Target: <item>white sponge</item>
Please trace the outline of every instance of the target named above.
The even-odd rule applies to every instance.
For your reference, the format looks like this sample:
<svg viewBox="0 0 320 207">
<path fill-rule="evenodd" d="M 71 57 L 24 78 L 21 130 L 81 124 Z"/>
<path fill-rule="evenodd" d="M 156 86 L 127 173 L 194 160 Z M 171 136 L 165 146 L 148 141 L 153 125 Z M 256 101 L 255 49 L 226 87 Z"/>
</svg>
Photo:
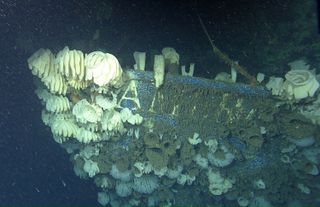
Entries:
<svg viewBox="0 0 320 207">
<path fill-rule="evenodd" d="M 96 51 L 87 55 L 85 59 L 86 73 L 86 80 L 93 80 L 93 82 L 99 86 L 104 86 L 110 84 L 112 85 L 117 83 L 121 78 L 122 73 L 122 69 L 116 57 L 111 54 L 107 53 L 104 53 L 100 51 Z"/>
<path fill-rule="evenodd" d="M 58 113 L 64 112 L 69 110 L 70 108 L 70 103 L 67 97 L 61 96 L 59 96 L 51 95 L 49 99 L 47 100 L 46 105 L 46 109 L 51 112 Z"/>
<path fill-rule="evenodd" d="M 31 70 L 33 74 L 40 78 L 41 80 L 50 91 L 51 93 L 66 94 L 67 89 L 67 85 L 65 80 L 63 76 L 59 72 L 56 68 L 54 62 L 55 64 L 55 58 L 53 54 L 49 49 L 45 49 L 41 48 L 32 55 L 28 60 L 28 65 Z"/>
<path fill-rule="evenodd" d="M 76 116 L 77 120 L 78 121 L 82 123 L 88 123 L 86 122 L 96 123 L 101 120 L 101 117 L 103 112 L 101 108 L 95 105 L 89 103 L 86 99 L 81 99 L 83 100 L 78 101 L 73 108 L 72 113 Z"/>
<path fill-rule="evenodd" d="M 88 130 L 84 128 L 80 128 L 77 132 L 76 138 L 79 142 L 84 143 L 89 143 L 94 141 L 98 141 L 99 139 L 99 138 L 98 134 L 95 133 Z"/>
<path fill-rule="evenodd" d="M 286 80 L 283 87 L 286 94 L 285 95 L 290 99 L 297 99 L 297 100 L 313 96 L 318 88 L 319 88 L 319 84 L 317 80 L 316 79 L 315 75 L 308 70 L 289 70 L 291 71 L 287 72 L 285 76 Z"/>
<path fill-rule="evenodd" d="M 162 49 L 162 55 L 163 55 L 165 60 L 169 62 L 171 64 L 175 64 L 179 65 L 179 61 L 180 59 L 179 55 L 174 48 L 170 47 L 166 47 Z"/>
<path fill-rule="evenodd" d="M 51 130 L 53 134 L 58 136 L 65 137 L 75 137 L 78 131 L 78 126 L 74 123 L 72 119 L 67 119 L 62 115 L 59 114 L 53 118 L 51 126 Z"/>
<path fill-rule="evenodd" d="M 85 160 L 84 167 L 83 165 L 83 170 L 88 173 L 89 177 L 93 177 L 98 173 L 100 172 L 98 165 L 98 163 L 91 160 Z"/>
<path fill-rule="evenodd" d="M 63 74 L 69 79 L 74 79 L 83 80 L 85 76 L 84 55 L 82 51 L 76 50 L 71 50 L 67 47 L 66 46 L 63 50 L 59 51 L 55 60 L 61 74 Z"/>
<path fill-rule="evenodd" d="M 42 48 L 38 50 L 30 57 L 27 60 L 29 68 L 32 72 L 32 74 L 37 76 L 41 79 L 47 77 L 50 73 L 50 72 L 54 70 L 54 58 L 55 58 L 53 54 L 49 49 L 44 49 Z"/>
</svg>

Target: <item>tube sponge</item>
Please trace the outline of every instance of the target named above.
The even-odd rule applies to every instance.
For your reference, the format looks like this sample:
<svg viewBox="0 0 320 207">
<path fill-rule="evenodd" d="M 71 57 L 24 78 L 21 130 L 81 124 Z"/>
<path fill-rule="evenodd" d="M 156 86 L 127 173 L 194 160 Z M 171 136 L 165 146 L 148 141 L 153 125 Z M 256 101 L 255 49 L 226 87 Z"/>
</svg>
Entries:
<svg viewBox="0 0 320 207">
<path fill-rule="evenodd" d="M 154 74 L 155 84 L 156 88 L 158 88 L 164 83 L 165 67 L 165 63 L 164 56 L 162 55 L 155 55 L 154 58 L 154 65 L 153 70 L 154 68 Z"/>
<path fill-rule="evenodd" d="M 135 62 L 134 69 L 136 69 L 144 71 L 145 69 L 146 56 L 146 52 L 141 52 L 135 51 L 133 54 Z"/>
</svg>

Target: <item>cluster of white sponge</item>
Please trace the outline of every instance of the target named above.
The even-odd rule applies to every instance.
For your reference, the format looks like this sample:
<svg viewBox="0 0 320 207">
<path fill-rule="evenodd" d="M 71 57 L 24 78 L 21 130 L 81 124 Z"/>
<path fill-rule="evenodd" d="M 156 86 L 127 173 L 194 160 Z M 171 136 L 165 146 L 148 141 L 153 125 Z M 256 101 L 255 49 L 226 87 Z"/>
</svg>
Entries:
<svg viewBox="0 0 320 207">
<path fill-rule="evenodd" d="M 271 90 L 273 95 L 276 95 L 288 100 L 300 100 L 308 97 L 312 97 L 319 88 L 319 84 L 313 71 L 309 70 L 309 66 L 305 64 L 300 59 L 299 61 L 295 61 L 289 64 L 292 69 L 285 74 L 285 80 L 280 77 L 270 77 L 269 81 L 266 85 L 267 89 Z"/>
<path fill-rule="evenodd" d="M 48 49 L 40 49 L 33 54 L 28 60 L 28 65 L 33 74 L 40 79 L 36 93 L 45 108 L 42 113 L 42 119 L 45 125 L 50 127 L 54 138 L 56 142 L 61 143 L 65 142 L 71 138 L 75 138 L 78 142 L 87 144 L 87 143 L 103 141 L 118 133 L 126 132 L 126 126 L 141 124 L 143 118 L 137 114 L 133 114 L 129 108 L 122 108 L 117 96 L 122 91 L 118 89 L 122 84 L 122 69 L 116 57 L 108 53 L 97 51 L 87 54 L 77 50 L 70 50 L 67 46 L 55 55 Z M 96 87 L 103 88 L 102 92 L 94 91 Z"/>
<path fill-rule="evenodd" d="M 58 52 L 56 56 L 48 49 L 44 49 L 42 48 L 35 52 L 28 60 L 28 65 L 34 75 L 40 78 L 46 87 L 53 93 L 61 94 L 65 95 L 69 86 L 78 89 L 82 89 L 88 86 L 88 81 L 92 81 L 99 86 L 112 85 L 116 84 L 120 81 L 122 74 L 122 69 L 116 57 L 111 54 L 99 51 L 95 51 L 86 55 L 82 51 L 76 50 L 70 50 L 67 46 L 64 49 Z"/>
</svg>

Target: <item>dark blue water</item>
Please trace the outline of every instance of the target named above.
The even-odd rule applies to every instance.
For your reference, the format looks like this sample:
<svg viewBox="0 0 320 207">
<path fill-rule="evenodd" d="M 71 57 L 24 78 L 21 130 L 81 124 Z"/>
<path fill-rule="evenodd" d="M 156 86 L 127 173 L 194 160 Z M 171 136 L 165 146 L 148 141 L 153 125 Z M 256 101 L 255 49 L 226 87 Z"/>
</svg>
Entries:
<svg viewBox="0 0 320 207">
<path fill-rule="evenodd" d="M 0 149 L 1 170 L 0 175 L 0 206 L 97 206 L 96 197 L 97 190 L 92 181 L 81 180 L 74 175 L 72 164 L 69 160 L 69 156 L 52 138 L 51 131 L 41 123 L 41 105 L 34 94 L 33 77 L 28 68 L 26 62 L 27 58 L 36 50 L 42 47 L 57 51 L 67 45 L 79 46 L 85 52 L 102 49 L 114 54 L 120 59 L 123 67 L 133 64 L 132 52 L 136 50 L 143 51 L 159 50 L 166 46 L 171 46 L 177 49 L 183 56 L 181 63 L 196 62 L 196 67 L 201 68 L 195 72 L 197 76 L 212 78 L 217 72 L 230 69 L 213 56 L 208 42 L 200 27 L 195 11 L 197 7 L 216 44 L 242 63 L 257 69 L 263 66 L 257 54 L 268 54 L 268 51 L 259 50 L 263 42 L 246 53 L 245 49 L 253 38 L 250 34 L 259 34 L 265 22 L 265 18 L 255 18 L 257 8 L 283 15 L 274 17 L 271 22 L 281 19 L 289 5 L 287 1 L 272 1 L 242 1 L 238 5 L 232 1 L 200 1 L 196 7 L 194 0 L 186 1 L 110 1 L 112 6 L 112 13 L 111 17 L 97 21 L 96 13 L 105 6 L 105 1 L 99 0 L 0 0 Z M 101 29 L 101 41 L 89 43 L 96 29 Z M 264 164 L 265 156 L 262 155 L 251 163 L 253 168 Z M 88 43 L 82 44 L 84 39 Z"/>
</svg>

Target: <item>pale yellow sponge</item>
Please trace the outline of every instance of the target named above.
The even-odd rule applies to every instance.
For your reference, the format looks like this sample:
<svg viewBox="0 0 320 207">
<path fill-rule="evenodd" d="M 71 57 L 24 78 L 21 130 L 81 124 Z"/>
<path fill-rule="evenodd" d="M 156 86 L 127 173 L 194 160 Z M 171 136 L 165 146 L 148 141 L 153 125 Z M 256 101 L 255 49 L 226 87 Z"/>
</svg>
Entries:
<svg viewBox="0 0 320 207">
<path fill-rule="evenodd" d="M 59 72 L 56 68 L 55 63 L 55 57 L 53 53 L 48 49 L 45 49 L 41 48 L 32 55 L 28 60 L 28 64 L 29 68 L 32 72 L 33 75 L 35 75 L 40 78 L 43 83 L 49 89 L 51 93 L 66 94 L 67 90 L 67 85 L 65 80 L 63 76 Z"/>
<path fill-rule="evenodd" d="M 35 75 L 41 79 L 46 77 L 49 76 L 50 73 L 55 70 L 54 65 L 54 59 L 55 59 L 54 55 L 49 49 L 45 49 L 41 48 L 42 49 L 37 50 L 32 56 L 28 58 L 27 62 L 28 62 L 29 69 L 31 70 L 33 75 Z"/>
<path fill-rule="evenodd" d="M 162 54 L 164 57 L 165 61 L 171 64 L 175 64 L 179 65 L 180 57 L 179 55 L 174 48 L 170 47 L 166 47 L 162 49 Z"/>
<path fill-rule="evenodd" d="M 101 122 L 101 126 L 103 130 L 111 132 L 114 131 L 116 131 L 121 133 L 125 132 L 125 129 L 122 120 L 120 112 L 113 110 L 109 110 L 111 111 L 105 111 L 102 117 Z"/>
<path fill-rule="evenodd" d="M 75 124 L 73 119 L 69 119 L 62 115 L 58 114 L 53 119 L 51 125 L 51 130 L 53 134 L 58 136 L 65 137 L 76 137 L 77 133 L 78 133 L 79 127 Z"/>
<path fill-rule="evenodd" d="M 51 98 L 52 94 L 47 90 L 43 88 L 40 88 L 40 87 L 36 89 L 35 92 L 38 98 L 45 103 Z"/>
<path fill-rule="evenodd" d="M 72 80 L 68 80 L 68 84 L 75 89 L 78 90 L 84 89 L 88 87 L 89 86 L 89 82 L 84 80 L 70 79 Z"/>
<path fill-rule="evenodd" d="M 45 110 L 42 110 L 41 119 L 42 117 L 42 122 L 47 126 L 51 126 L 53 120 L 55 116 L 56 115 Z"/>
<path fill-rule="evenodd" d="M 297 100 L 313 96 L 318 88 L 319 88 L 319 84 L 315 76 L 311 71 L 307 70 L 289 70 L 291 71 L 287 72 L 285 76 L 286 80 L 284 83 L 283 87 L 284 95 L 289 99 L 297 99 Z"/>
<path fill-rule="evenodd" d="M 68 87 L 65 79 L 62 75 L 62 74 L 56 72 L 58 71 L 52 71 L 48 76 L 43 78 L 42 81 L 43 81 L 45 86 L 49 89 L 51 93 L 55 93 L 65 95 Z"/>
<path fill-rule="evenodd" d="M 96 105 L 91 104 L 85 99 L 83 99 L 79 101 L 74 105 L 72 112 L 75 116 L 78 122 L 85 123 L 89 122 L 92 123 L 96 123 L 101 120 L 102 114 L 103 114 L 103 110 L 99 107 Z"/>
<path fill-rule="evenodd" d="M 84 143 L 88 143 L 96 141 L 99 141 L 100 137 L 97 133 L 90 131 L 84 128 L 80 128 L 77 133 L 76 138 L 79 142 Z"/>
<path fill-rule="evenodd" d="M 78 90 L 79 89 L 83 89 L 89 86 L 88 82 L 85 79 L 86 70 L 85 65 L 85 57 L 82 51 L 78 50 L 70 50 L 66 45 L 63 50 L 59 51 L 56 57 L 55 62 L 56 66 L 61 74 L 63 74 L 67 80 L 68 84 L 72 87 Z"/>
<path fill-rule="evenodd" d="M 46 104 L 46 109 L 51 112 L 58 113 L 64 112 L 69 110 L 70 108 L 70 102 L 67 97 L 59 95 L 59 96 L 52 95 L 47 101 Z"/>
<path fill-rule="evenodd" d="M 100 51 L 96 51 L 88 54 L 85 58 L 86 76 L 86 80 L 93 80 L 93 82 L 99 86 L 104 86 L 109 84 L 113 85 L 117 84 L 119 80 L 121 80 L 122 73 L 122 69 L 116 57 L 111 54 L 107 53 L 104 53 Z"/>
<path fill-rule="evenodd" d="M 71 50 L 66 46 L 65 48 L 57 53 L 56 59 L 56 63 L 58 66 L 60 73 L 64 74 L 66 77 L 81 80 L 83 80 L 85 76 L 84 55 L 82 51 L 76 50 Z"/>
</svg>

